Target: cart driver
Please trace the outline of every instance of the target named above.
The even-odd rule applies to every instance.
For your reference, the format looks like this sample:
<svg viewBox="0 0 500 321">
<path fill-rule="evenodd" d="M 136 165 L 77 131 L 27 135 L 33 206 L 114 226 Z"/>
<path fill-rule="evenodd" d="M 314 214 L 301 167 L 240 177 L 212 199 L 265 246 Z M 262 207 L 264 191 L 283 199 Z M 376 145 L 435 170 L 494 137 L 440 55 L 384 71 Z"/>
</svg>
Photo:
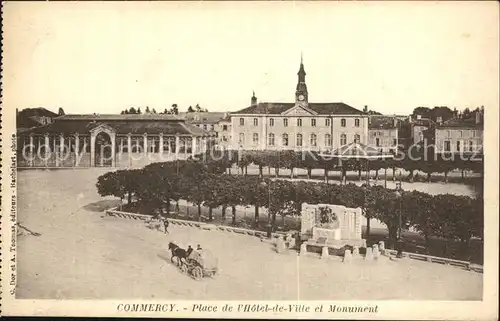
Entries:
<svg viewBox="0 0 500 321">
<path fill-rule="evenodd" d="M 194 249 L 190 246 L 192 245 L 189 245 L 186 254 L 187 252 L 187 257 L 189 257 L 193 250 Z"/>
</svg>

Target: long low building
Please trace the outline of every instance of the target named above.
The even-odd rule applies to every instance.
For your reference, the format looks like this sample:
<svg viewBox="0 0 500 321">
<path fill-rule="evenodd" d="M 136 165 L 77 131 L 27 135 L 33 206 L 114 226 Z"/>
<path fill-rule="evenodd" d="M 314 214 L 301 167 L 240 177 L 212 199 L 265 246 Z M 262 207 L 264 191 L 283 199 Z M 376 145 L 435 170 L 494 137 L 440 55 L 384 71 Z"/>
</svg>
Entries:
<svg viewBox="0 0 500 321">
<path fill-rule="evenodd" d="M 200 128 L 186 123 L 184 119 L 171 115 L 162 114 L 106 115 L 66 115 L 54 118 L 52 123 L 45 126 L 36 127 L 18 132 L 18 167 L 89 167 L 100 166 L 123 167 L 136 167 L 143 166 L 152 162 L 170 160 L 174 158 L 185 158 L 205 151 L 214 141 L 215 135 Z"/>
</svg>

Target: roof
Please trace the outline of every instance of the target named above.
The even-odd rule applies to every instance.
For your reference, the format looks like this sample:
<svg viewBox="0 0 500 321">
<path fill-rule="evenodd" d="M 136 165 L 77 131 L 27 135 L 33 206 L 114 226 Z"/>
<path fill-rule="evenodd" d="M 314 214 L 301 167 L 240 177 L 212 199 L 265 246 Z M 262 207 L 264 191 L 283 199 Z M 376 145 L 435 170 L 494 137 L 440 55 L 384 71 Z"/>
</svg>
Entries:
<svg viewBox="0 0 500 321">
<path fill-rule="evenodd" d="M 22 116 L 18 115 L 16 119 L 16 126 L 18 129 L 25 128 L 30 128 L 40 126 L 40 123 L 36 121 L 31 118 L 26 116 Z"/>
<path fill-rule="evenodd" d="M 433 123 L 431 119 L 426 118 L 423 118 L 419 119 L 412 119 L 411 123 L 415 126 L 423 126 L 428 127 L 432 125 Z"/>
<path fill-rule="evenodd" d="M 333 103 L 310 103 L 306 106 L 312 110 L 319 114 L 324 115 L 334 114 L 347 115 L 365 115 L 364 112 L 341 102 L 335 102 Z M 297 104 L 293 103 L 269 102 L 263 102 L 256 105 L 248 107 L 231 114 L 280 114 L 293 107 Z"/>
<path fill-rule="evenodd" d="M 177 115 L 169 114 L 70 114 L 57 117 L 56 120 L 114 120 L 112 121 L 119 120 L 175 120 L 180 121 L 183 119 Z"/>
<path fill-rule="evenodd" d="M 394 120 L 398 118 L 387 116 L 372 115 L 371 117 L 370 115 L 370 121 L 368 125 L 369 130 L 370 129 L 396 129 L 395 122 Z"/>
<path fill-rule="evenodd" d="M 349 144 L 345 145 L 334 151 L 331 155 L 338 156 L 341 158 L 367 158 L 365 159 L 374 158 L 391 158 L 394 156 L 389 153 L 383 153 L 379 150 L 375 148 L 361 143 L 356 143 L 354 142 Z"/>
<path fill-rule="evenodd" d="M 141 135 L 145 133 L 152 134 L 177 135 L 190 135 L 201 136 L 206 135 L 209 133 L 195 126 L 187 124 L 181 121 L 177 121 L 161 122 L 156 120 L 150 121 L 143 120 L 141 121 L 113 121 L 109 122 L 105 121 L 97 121 L 89 120 L 85 121 L 79 120 L 60 120 L 48 125 L 34 128 L 26 132 L 28 134 L 63 134 L 68 135 L 77 133 L 84 135 L 88 135 L 92 129 L 104 124 L 110 127 L 118 134 L 125 135 L 130 134 L 137 135 Z"/>
<path fill-rule="evenodd" d="M 180 112 L 179 116 L 184 119 L 188 122 L 193 123 L 216 123 L 227 116 L 228 112 L 193 112 L 189 113 L 185 112 Z"/>
<path fill-rule="evenodd" d="M 457 118 L 453 118 L 444 122 L 436 127 L 441 128 L 468 128 L 483 129 L 483 122 L 477 123 L 475 117 L 472 118 L 464 119 Z"/>
<path fill-rule="evenodd" d="M 58 116 L 58 114 L 51 111 L 45 108 L 41 107 L 36 107 L 38 108 L 26 108 L 20 111 L 19 111 L 18 115 L 24 117 L 31 117 L 35 116 L 42 117 L 48 117 L 52 118 Z"/>
</svg>

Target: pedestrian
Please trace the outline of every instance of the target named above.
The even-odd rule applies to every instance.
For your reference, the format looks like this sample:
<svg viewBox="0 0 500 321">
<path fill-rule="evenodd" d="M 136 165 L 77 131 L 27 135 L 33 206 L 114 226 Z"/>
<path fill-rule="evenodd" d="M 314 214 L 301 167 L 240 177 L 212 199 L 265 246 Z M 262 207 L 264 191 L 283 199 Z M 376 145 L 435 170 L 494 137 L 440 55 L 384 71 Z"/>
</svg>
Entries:
<svg viewBox="0 0 500 321">
<path fill-rule="evenodd" d="M 187 252 L 187 257 L 189 257 L 189 256 L 193 250 L 194 249 L 190 246 L 192 245 L 189 245 L 186 254 Z"/>
<path fill-rule="evenodd" d="M 162 218 L 164 225 L 164 233 L 167 234 L 167 233 L 169 234 L 168 230 L 169 222 L 167 218 L 166 217 L 162 217 Z"/>
<path fill-rule="evenodd" d="M 201 247 L 198 243 L 197 248 L 198 252 L 199 251 L 203 249 Z"/>
</svg>

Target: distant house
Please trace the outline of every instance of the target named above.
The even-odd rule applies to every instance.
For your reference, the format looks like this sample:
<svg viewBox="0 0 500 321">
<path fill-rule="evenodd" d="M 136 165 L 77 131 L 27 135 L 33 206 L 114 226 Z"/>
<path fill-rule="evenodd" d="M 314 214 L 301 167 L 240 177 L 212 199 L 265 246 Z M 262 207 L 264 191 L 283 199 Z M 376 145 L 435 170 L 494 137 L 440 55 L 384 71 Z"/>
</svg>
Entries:
<svg viewBox="0 0 500 321">
<path fill-rule="evenodd" d="M 431 128 L 433 128 L 435 124 L 435 122 L 428 118 L 424 118 L 419 115 L 414 116 L 416 117 L 411 117 L 409 118 L 410 126 L 410 131 L 411 139 L 413 144 L 418 144 L 423 141 L 424 137 L 424 132 Z"/>
<path fill-rule="evenodd" d="M 215 133 L 217 131 L 216 127 L 219 121 L 227 116 L 227 112 L 180 112 L 178 116 L 183 119 L 184 119 L 186 123 L 196 126 L 206 131 Z"/>
<path fill-rule="evenodd" d="M 218 139 L 218 145 L 226 149 L 230 149 L 232 137 L 231 134 L 232 129 L 231 128 L 231 118 L 229 112 L 228 114 L 227 112 L 225 117 L 219 121 L 216 127 L 216 136 Z"/>
<path fill-rule="evenodd" d="M 228 112 L 182 112 L 178 115 L 188 124 L 192 125 L 209 132 L 210 134 L 215 135 L 218 144 L 225 147 L 229 147 L 231 136 L 231 124 L 229 114 Z"/>
<path fill-rule="evenodd" d="M 385 153 L 390 152 L 397 152 L 398 140 L 398 124 L 399 120 L 396 116 L 374 115 L 370 115 L 368 123 L 368 145 L 376 149 Z"/>
<path fill-rule="evenodd" d="M 472 153 L 482 153 L 483 149 L 484 110 L 473 112 L 471 117 L 464 119 L 459 117 L 450 119 L 444 122 L 436 124 L 436 126 L 424 132 L 425 139 L 428 139 L 428 144 L 432 144 L 436 153 L 459 153 L 463 154 Z"/>
</svg>

